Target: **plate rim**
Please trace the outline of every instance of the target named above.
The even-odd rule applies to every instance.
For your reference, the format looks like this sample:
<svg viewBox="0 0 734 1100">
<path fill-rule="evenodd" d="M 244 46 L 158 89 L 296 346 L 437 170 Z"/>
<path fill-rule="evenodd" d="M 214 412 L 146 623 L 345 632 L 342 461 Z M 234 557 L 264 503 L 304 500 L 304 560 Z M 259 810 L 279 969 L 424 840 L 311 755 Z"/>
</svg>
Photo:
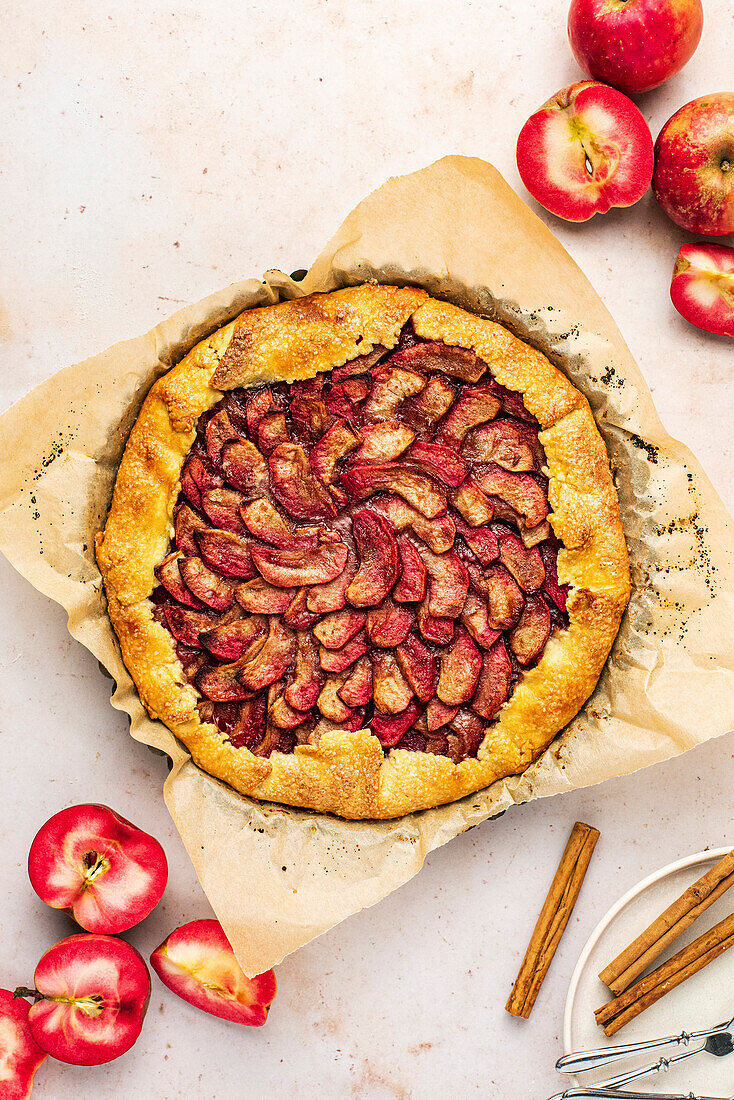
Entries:
<svg viewBox="0 0 734 1100">
<path fill-rule="evenodd" d="M 612 905 L 592 931 L 584 945 L 572 974 L 566 998 L 563 1022 L 563 1042 L 564 1054 L 573 1053 L 571 1042 L 571 1020 L 578 987 L 589 957 L 600 937 L 621 911 L 640 894 L 654 884 L 671 875 L 699 863 L 717 861 L 734 850 L 730 844 L 724 847 L 705 849 L 681 858 L 662 867 L 640 880 Z M 578 1084 L 578 1078 L 574 1075 L 573 1080 Z"/>
</svg>

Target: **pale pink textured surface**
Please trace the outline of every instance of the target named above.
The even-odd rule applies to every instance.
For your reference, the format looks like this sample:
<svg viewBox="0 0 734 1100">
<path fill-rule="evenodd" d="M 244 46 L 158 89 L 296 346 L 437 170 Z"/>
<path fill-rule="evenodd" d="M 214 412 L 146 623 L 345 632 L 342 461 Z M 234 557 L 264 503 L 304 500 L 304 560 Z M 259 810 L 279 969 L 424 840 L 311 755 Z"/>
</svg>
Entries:
<svg viewBox="0 0 734 1100">
<path fill-rule="evenodd" d="M 352 207 L 387 176 L 415 170 L 450 152 L 481 156 L 493 162 L 523 195 L 514 164 L 515 136 L 532 110 L 579 74 L 565 39 L 566 0 L 473 2 L 351 0 L 225 3 L 112 6 L 13 0 L 3 22 L 4 51 L 0 67 L 0 205 L 4 222 L 0 266 L 0 407 L 4 408 L 58 368 L 147 329 L 176 308 L 243 276 L 306 266 Z M 571 971 L 585 938 L 611 903 L 642 875 L 688 851 L 731 843 L 732 736 L 661 766 L 592 790 L 532 804 L 471 832 L 430 856 L 423 871 L 402 890 L 303 949 L 278 968 L 280 991 L 265 1030 L 246 1031 L 198 1013 L 154 982 L 148 1019 L 137 1046 L 119 1061 L 90 1071 L 46 1063 L 38 1073 L 33 1098 L 211 1100 L 288 1094 L 307 1100 L 338 1096 L 390 1100 L 459 1096 L 540 1100 L 561 1087 L 552 1065 L 559 1054 L 563 1004 Z M 65 804 L 90 800 L 108 803 L 162 840 L 171 866 L 170 886 L 158 910 L 129 938 L 147 955 L 175 925 L 210 912 L 159 795 L 164 762 L 127 737 L 125 717 L 109 709 L 109 683 L 65 630 L 64 615 L 0 561 L 2 652 L 0 656 L 0 729 L 16 743 L 5 759 L 0 824 L 3 950 L 0 954 L 0 986 L 27 983 L 44 948 L 72 930 L 66 919 L 43 907 L 28 886 L 24 859 L 38 825 Z M 693 239 L 669 223 L 649 195 L 637 206 L 576 227 L 542 215 L 603 296 L 644 371 L 667 429 L 694 449 L 730 509 L 734 508 L 732 449 L 734 345 L 686 326 L 669 304 L 669 277 L 680 242 Z M 502 1008 L 550 878 L 575 818 L 598 826 L 603 834 L 575 914 L 529 1023 L 510 1019 Z M 707 0 L 704 40 L 682 75 L 638 101 L 654 132 L 690 97 L 731 86 L 725 45 L 734 31 L 730 0 Z"/>
</svg>

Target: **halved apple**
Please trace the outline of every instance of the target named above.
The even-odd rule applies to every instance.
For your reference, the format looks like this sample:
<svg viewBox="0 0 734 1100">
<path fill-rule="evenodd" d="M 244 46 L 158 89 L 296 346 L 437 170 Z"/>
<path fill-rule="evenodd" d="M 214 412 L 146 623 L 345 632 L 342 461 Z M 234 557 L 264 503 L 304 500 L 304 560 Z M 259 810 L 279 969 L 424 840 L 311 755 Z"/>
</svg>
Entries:
<svg viewBox="0 0 734 1100">
<path fill-rule="evenodd" d="M 673 304 L 684 319 L 699 328 L 715 334 L 734 337 L 734 248 L 718 244 L 697 242 L 685 244 L 680 248 L 673 272 L 670 293 Z"/>
</svg>

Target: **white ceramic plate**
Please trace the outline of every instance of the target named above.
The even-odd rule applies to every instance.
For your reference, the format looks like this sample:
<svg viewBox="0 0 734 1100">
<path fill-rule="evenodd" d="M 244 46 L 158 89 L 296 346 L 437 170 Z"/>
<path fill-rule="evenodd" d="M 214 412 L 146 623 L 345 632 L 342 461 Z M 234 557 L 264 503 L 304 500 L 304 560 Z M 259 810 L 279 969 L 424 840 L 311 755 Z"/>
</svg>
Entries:
<svg viewBox="0 0 734 1100">
<path fill-rule="evenodd" d="M 564 1047 L 566 1053 L 635 1042 L 701 1029 L 734 1017 L 734 949 L 727 952 L 653 1005 L 609 1040 L 595 1023 L 594 1010 L 609 999 L 610 993 L 597 974 L 674 900 L 732 848 L 721 848 L 697 853 L 664 867 L 636 885 L 611 908 L 587 941 L 574 972 L 567 997 L 564 1021 Z M 705 1053 L 636 1083 L 620 1087 L 656 1093 L 694 1092 L 723 1097 L 734 1095 L 734 1053 L 720 1059 Z M 657 965 L 734 910 L 734 888 L 718 899 L 658 961 Z M 654 1054 L 608 1066 L 574 1080 L 576 1084 L 591 1084 L 639 1064 L 655 1060 Z M 558 1079 L 570 1083 L 570 1076 Z"/>
</svg>

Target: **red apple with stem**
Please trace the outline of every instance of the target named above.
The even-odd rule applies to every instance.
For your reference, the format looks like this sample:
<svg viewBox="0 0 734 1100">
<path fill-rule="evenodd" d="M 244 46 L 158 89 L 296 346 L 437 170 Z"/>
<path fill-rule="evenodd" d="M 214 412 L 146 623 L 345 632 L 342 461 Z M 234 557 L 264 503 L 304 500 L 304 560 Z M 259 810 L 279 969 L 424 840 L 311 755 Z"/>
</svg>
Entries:
<svg viewBox="0 0 734 1100">
<path fill-rule="evenodd" d="M 52 817 L 39 830 L 30 849 L 28 868 L 31 884 L 41 900 L 53 908 L 66 909 L 80 926 L 91 932 L 113 934 L 127 930 L 145 918 L 157 904 L 164 892 L 167 880 L 167 861 L 161 845 L 152 837 L 107 807 L 93 803 L 66 808 Z"/>
<path fill-rule="evenodd" d="M 26 1000 L 16 997 L 8 990 L 0 989 L 0 1095 L 5 1100 L 27 1100 L 31 1096 L 33 1081 L 36 1071 L 48 1056 L 33 1037 L 28 1020 L 30 1008 Z"/>
<path fill-rule="evenodd" d="M 683 245 L 679 252 L 673 272 L 670 293 L 674 306 L 685 319 L 697 327 L 716 334 L 734 337 L 734 248 L 706 242 Z"/>
<path fill-rule="evenodd" d="M 568 18 L 568 36 L 574 56 L 583 70 L 595 79 L 612 85 L 627 93 L 641 93 L 655 88 L 679 72 L 692 56 L 700 41 L 703 25 L 703 10 L 701 0 L 571 0 Z"/>
<path fill-rule="evenodd" d="M 170 934 L 152 954 L 150 960 L 153 968 L 167 987 L 190 1004 L 217 1017 L 249 1026 L 262 1026 L 266 1021 L 269 1009 L 278 989 L 273 969 L 250 979 L 246 977 L 219 922 L 213 919 L 201 919 L 183 925 Z"/>
<path fill-rule="evenodd" d="M 658 202 L 672 220 L 693 233 L 716 236 L 734 233 L 734 92 L 723 92 L 699 97 L 680 108 L 664 125 L 655 143 L 655 169 L 653 179 L 653 191 Z"/>
<path fill-rule="evenodd" d="M 536 200 L 553 214 L 571 221 L 584 221 L 615 206 L 631 206 L 641 198 L 649 186 L 653 170 L 653 142 L 648 126 L 636 105 L 616 89 L 594 81 L 581 81 L 561 90 L 528 119 L 519 135 L 516 152 L 517 166 L 524 184 Z"/>
<path fill-rule="evenodd" d="M 34 974 L 35 989 L 21 988 L 15 991 L 17 996 L 34 998 L 28 1017 L 31 1032 L 38 1045 L 56 1059 L 72 1064 L 91 1066 L 108 1062 L 122 1055 L 134 1044 L 140 1033 L 150 994 L 150 977 L 144 961 L 137 951 L 125 941 L 110 936 L 91 934 L 75 934 L 56 943 L 40 959 Z"/>
</svg>

